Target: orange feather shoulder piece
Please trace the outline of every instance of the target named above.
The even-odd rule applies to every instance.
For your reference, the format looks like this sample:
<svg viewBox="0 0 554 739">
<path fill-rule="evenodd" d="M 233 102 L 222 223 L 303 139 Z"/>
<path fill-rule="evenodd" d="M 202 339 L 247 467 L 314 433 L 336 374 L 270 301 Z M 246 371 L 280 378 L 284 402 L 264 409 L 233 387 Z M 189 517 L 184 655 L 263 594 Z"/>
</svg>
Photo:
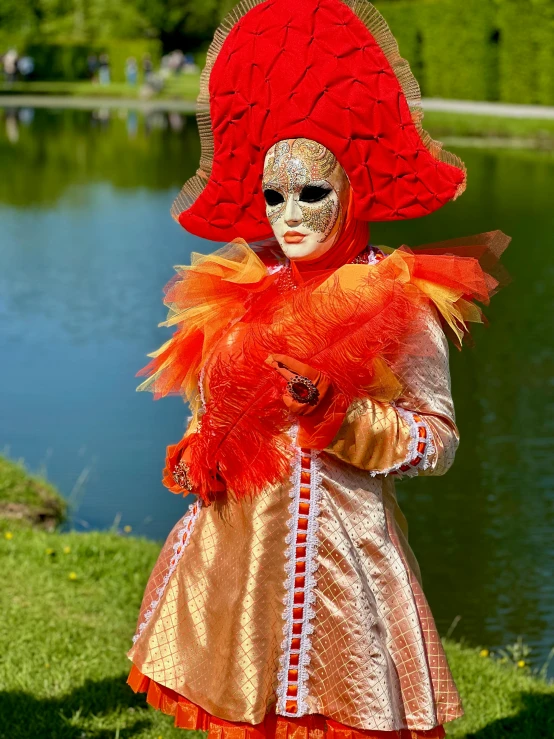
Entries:
<svg viewBox="0 0 554 739">
<path fill-rule="evenodd" d="M 510 240 L 496 232 L 414 251 L 402 246 L 375 265 L 346 264 L 320 283 L 309 283 L 294 290 L 279 289 L 279 272 L 270 275 L 264 262 L 243 242 L 236 242 L 208 257 L 195 256 L 191 268 L 181 268 L 166 290 L 166 301 L 171 311 L 166 325 L 176 325 L 175 336 L 154 355 L 151 363 L 141 372 L 150 376 L 139 389 L 152 389 L 157 397 L 180 391 L 189 401 L 195 393 L 202 371 L 206 399 L 200 426 L 191 439 L 190 479 L 205 501 L 214 498 L 210 486 L 216 473 L 226 481 L 228 492 L 237 498 L 254 495 L 270 484 L 281 481 L 288 472 L 293 449 L 290 431 L 294 421 L 281 401 L 285 386 L 266 363 L 269 354 L 286 354 L 324 372 L 346 403 L 357 397 L 371 396 L 384 401 L 396 399 L 403 389 L 391 369 L 399 359 L 421 351 L 421 343 L 412 340 L 421 330 L 429 305 L 434 306 L 456 344 L 460 346 L 471 322 L 482 322 L 483 314 L 474 301 L 487 303 L 500 284 L 492 274 L 491 243 L 499 254 Z"/>
<path fill-rule="evenodd" d="M 172 394 L 181 394 L 190 402 L 197 389 L 201 366 L 226 328 L 244 315 L 252 291 L 264 289 L 268 277 L 267 268 L 257 255 L 244 241 L 238 239 L 209 255 L 193 253 L 190 266 L 175 267 L 177 274 L 164 288 L 164 303 L 169 310 L 167 319 L 160 326 L 177 327 L 172 338 L 156 351 L 149 355 L 153 360 L 137 374 L 148 378 L 136 389 L 152 391 L 156 399 Z"/>
</svg>

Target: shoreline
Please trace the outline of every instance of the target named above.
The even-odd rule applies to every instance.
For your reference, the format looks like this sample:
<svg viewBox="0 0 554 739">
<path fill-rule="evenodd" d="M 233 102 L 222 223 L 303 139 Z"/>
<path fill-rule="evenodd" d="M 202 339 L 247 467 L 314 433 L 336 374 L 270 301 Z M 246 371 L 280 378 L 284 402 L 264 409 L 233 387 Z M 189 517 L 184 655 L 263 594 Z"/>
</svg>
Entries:
<svg viewBox="0 0 554 739">
<path fill-rule="evenodd" d="M 0 90 L 0 107 L 31 107 L 93 109 L 100 107 L 161 110 L 192 113 L 196 111 L 196 101 L 185 97 L 175 98 L 154 97 L 150 98 L 137 98 L 118 95 L 74 95 L 70 93 L 29 93 L 13 91 L 5 88 Z M 421 102 L 424 112 L 432 112 L 530 120 L 547 120 L 554 121 L 554 106 L 548 106 L 494 102 L 461 100 L 423 97 Z"/>
<path fill-rule="evenodd" d="M 41 108 L 91 110 L 104 109 L 117 110 L 122 109 L 137 110 L 147 113 L 157 111 L 193 114 L 196 110 L 196 102 L 189 100 L 181 100 L 158 98 L 146 99 L 119 97 L 97 96 L 79 96 L 55 94 L 26 94 L 22 93 L 8 94 L 0 91 L 0 108 Z"/>
<path fill-rule="evenodd" d="M 447 147 L 472 148 L 482 148 L 554 152 L 554 107 L 521 105 L 423 98 L 422 102 L 424 113 L 424 128 Z M 95 111 L 116 112 L 134 111 L 146 116 L 156 113 L 177 114 L 192 117 L 196 111 L 196 103 L 187 97 L 158 97 L 146 99 L 119 96 L 57 94 L 39 93 L 34 94 L 16 93 L 8 94 L 0 89 L 0 116 L 3 109 L 5 116 L 18 115 L 19 110 L 28 108 L 35 109 Z"/>
</svg>

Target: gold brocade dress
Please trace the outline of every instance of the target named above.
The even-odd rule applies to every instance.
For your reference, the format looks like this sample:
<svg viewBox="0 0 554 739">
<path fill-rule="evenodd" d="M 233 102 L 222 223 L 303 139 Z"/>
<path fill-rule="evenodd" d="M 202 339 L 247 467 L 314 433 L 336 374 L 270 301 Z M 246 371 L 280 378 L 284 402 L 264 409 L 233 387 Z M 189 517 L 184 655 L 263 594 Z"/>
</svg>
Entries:
<svg viewBox="0 0 554 739">
<path fill-rule="evenodd" d="M 443 736 L 441 725 L 462 715 L 461 705 L 427 601 L 423 593 L 418 566 L 407 540 L 406 522 L 396 502 L 394 477 L 400 475 L 442 475 L 451 466 L 458 443 L 450 385 L 447 341 L 434 311 L 429 308 L 419 353 L 394 369 L 406 390 L 394 405 L 366 399 L 353 402 L 333 443 L 322 452 L 297 449 L 291 477 L 251 500 L 206 506 L 196 501 L 168 537 L 147 585 L 130 658 L 134 664 L 129 683 L 136 689 L 149 689 L 149 701 L 175 715 L 178 727 L 214 729 L 207 716 L 224 726 L 229 722 L 256 727 L 272 716 L 292 723 L 315 716 L 324 717 L 323 730 L 350 728 L 370 736 Z M 218 353 L 216 348 L 203 375 L 204 393 L 209 395 L 210 367 Z M 221 341 L 222 348 L 229 341 L 236 326 Z"/>
</svg>

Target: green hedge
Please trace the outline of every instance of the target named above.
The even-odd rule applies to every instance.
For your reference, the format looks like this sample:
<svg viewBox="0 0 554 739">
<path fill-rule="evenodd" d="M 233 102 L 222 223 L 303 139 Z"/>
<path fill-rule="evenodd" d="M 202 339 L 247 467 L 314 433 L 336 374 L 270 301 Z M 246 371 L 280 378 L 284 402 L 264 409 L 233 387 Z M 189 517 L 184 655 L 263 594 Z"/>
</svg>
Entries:
<svg viewBox="0 0 554 739">
<path fill-rule="evenodd" d="M 554 104 L 554 9 L 552 0 L 501 0 L 498 15 L 502 41 L 502 51 L 500 61 L 500 99 L 513 102 Z"/>
<path fill-rule="evenodd" d="M 38 79 L 73 81 L 87 78 L 87 56 L 96 51 L 93 47 L 83 44 L 59 44 L 39 43 L 37 44 L 29 44 L 25 49 L 25 53 L 32 57 L 35 63 L 34 77 Z"/>
<path fill-rule="evenodd" d="M 31 43 L 25 46 L 24 53 L 31 55 L 35 61 L 34 78 L 42 80 L 53 80 L 76 81 L 88 78 L 87 58 L 90 54 L 108 53 L 110 61 L 111 78 L 112 82 L 125 82 L 125 61 L 130 56 L 134 56 L 139 63 L 146 52 L 150 54 L 156 67 L 162 54 L 160 40 L 139 39 L 137 40 L 114 40 L 92 44 L 82 44 L 66 42 L 50 43 Z"/>
<path fill-rule="evenodd" d="M 424 96 L 481 100 L 498 100 L 510 102 L 554 104 L 554 0 L 447 0 L 384 0 L 375 4 L 385 17 L 399 43 L 401 54 L 409 60 Z"/>
</svg>

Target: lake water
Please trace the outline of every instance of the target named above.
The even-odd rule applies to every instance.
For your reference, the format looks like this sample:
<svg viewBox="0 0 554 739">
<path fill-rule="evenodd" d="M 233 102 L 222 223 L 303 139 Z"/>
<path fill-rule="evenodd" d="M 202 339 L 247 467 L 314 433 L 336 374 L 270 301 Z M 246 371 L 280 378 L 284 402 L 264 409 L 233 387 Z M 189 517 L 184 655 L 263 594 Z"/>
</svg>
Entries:
<svg viewBox="0 0 554 739">
<path fill-rule="evenodd" d="M 147 362 L 145 354 L 159 346 L 167 335 L 155 325 L 164 318 L 162 287 L 172 276 L 172 265 L 189 262 L 191 250 L 211 250 L 210 245 L 185 233 L 169 217 L 169 207 L 179 188 L 198 166 L 199 146 L 194 119 L 160 113 L 146 118 L 134 113 L 22 110 L 0 112 L 0 301 L 2 368 L 0 387 L 0 448 L 46 474 L 74 504 L 72 525 L 79 529 L 132 525 L 134 533 L 162 539 L 185 509 L 186 502 L 168 493 L 159 483 L 166 445 L 180 438 L 188 411 L 176 397 L 154 403 L 150 394 L 135 394 L 135 372 Z M 452 354 L 453 387 L 462 440 L 455 465 L 446 477 L 406 481 L 398 486 L 401 503 L 409 521 L 411 541 L 421 564 L 426 591 L 442 634 L 460 617 L 452 636 L 493 648 L 513 642 L 520 634 L 532 648 L 538 665 L 554 644 L 554 411 L 553 402 L 554 259 L 553 226 L 554 158 L 547 152 L 458 149 L 468 166 L 470 187 L 464 197 L 430 217 L 411 222 L 374 225 L 372 242 L 413 245 L 500 228 L 515 238 L 504 259 L 515 280 L 494 299 L 487 313 L 492 326 L 475 330 L 476 347 Z"/>
</svg>

